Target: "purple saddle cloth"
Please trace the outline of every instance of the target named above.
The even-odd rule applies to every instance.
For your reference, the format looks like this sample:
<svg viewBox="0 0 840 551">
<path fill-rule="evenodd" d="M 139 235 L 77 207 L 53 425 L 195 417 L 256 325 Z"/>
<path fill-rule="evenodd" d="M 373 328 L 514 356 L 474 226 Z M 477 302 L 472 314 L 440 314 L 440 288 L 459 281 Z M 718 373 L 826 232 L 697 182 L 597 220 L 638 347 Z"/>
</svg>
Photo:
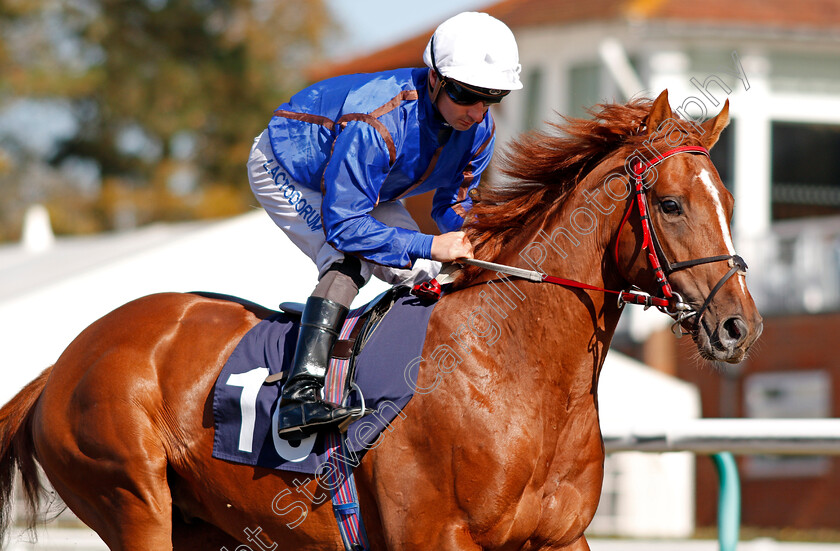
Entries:
<svg viewBox="0 0 840 551">
<path fill-rule="evenodd" d="M 325 465 L 328 457 L 336 453 L 337 433 L 318 434 L 296 443 L 277 438 L 275 413 L 283 383 L 264 383 L 267 376 L 288 370 L 293 357 L 299 326 L 299 316 L 278 313 L 254 326 L 241 340 L 220 373 L 213 390 L 213 411 L 215 427 L 213 457 L 243 464 L 303 473 L 314 474 Z M 363 398 L 366 407 L 374 412 L 352 423 L 344 435 L 344 451 L 349 454 L 346 462 L 355 467 L 367 449 L 378 445 L 377 439 L 388 437 L 383 432 L 398 415 L 405 416 L 401 411 L 413 396 L 416 384 L 416 361 L 421 355 L 429 319 L 435 304 L 407 295 L 398 299 L 377 326 L 356 358 L 354 384 L 359 386 L 344 396 L 350 360 L 331 360 L 325 388 L 325 400 L 359 406 Z M 346 338 L 365 309 L 350 312 L 339 339 Z"/>
</svg>

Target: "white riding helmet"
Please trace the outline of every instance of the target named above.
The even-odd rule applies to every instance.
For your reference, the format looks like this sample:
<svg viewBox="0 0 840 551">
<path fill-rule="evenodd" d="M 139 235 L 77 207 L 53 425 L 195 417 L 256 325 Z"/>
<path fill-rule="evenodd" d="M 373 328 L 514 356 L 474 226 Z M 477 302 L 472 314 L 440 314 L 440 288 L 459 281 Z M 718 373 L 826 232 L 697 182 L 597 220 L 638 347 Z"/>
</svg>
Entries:
<svg viewBox="0 0 840 551">
<path fill-rule="evenodd" d="M 426 47 L 423 58 L 425 64 L 444 77 L 475 87 L 501 93 L 521 89 L 522 85 L 519 76 L 521 69 L 516 41 L 512 32 L 503 22 L 485 13 L 473 12 L 465 12 L 454 16 L 439 25 Z"/>
</svg>

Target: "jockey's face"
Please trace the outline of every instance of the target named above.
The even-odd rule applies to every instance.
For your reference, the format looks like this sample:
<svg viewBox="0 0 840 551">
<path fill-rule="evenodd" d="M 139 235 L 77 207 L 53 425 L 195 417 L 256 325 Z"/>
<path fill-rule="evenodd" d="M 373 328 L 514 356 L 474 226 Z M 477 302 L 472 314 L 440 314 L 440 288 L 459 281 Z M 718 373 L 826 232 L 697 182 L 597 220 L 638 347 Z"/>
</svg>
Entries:
<svg viewBox="0 0 840 551">
<path fill-rule="evenodd" d="M 448 124 L 454 129 L 461 131 L 469 129 L 472 125 L 481 122 L 486 114 L 490 104 L 482 101 L 467 105 L 455 103 L 442 87 L 436 100 L 436 105 L 440 113 Z M 433 90 L 438 79 L 434 71 L 430 71 L 430 85 Z"/>
</svg>

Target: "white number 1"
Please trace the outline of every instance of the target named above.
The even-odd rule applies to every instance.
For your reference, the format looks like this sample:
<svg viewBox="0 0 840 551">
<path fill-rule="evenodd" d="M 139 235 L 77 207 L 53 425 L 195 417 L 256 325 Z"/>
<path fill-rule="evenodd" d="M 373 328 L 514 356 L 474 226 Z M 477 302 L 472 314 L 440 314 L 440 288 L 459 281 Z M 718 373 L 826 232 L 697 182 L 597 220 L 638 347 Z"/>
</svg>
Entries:
<svg viewBox="0 0 840 551">
<path fill-rule="evenodd" d="M 243 388 L 240 399 L 241 421 L 239 440 L 239 450 L 248 453 L 252 452 L 254 430 L 255 428 L 257 396 L 269 372 L 268 368 L 261 367 L 242 373 L 229 375 L 226 385 Z"/>
</svg>

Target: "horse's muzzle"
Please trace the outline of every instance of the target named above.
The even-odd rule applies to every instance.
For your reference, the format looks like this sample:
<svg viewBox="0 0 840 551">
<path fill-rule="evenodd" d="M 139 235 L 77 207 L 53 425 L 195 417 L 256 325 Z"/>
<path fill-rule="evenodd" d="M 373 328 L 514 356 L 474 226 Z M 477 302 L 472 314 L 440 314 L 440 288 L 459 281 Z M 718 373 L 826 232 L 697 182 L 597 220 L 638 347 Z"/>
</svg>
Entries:
<svg viewBox="0 0 840 551">
<path fill-rule="evenodd" d="M 723 319 L 715 324 L 708 319 L 702 319 L 695 338 L 701 355 L 708 360 L 735 363 L 741 362 L 746 356 L 751 346 L 759 337 L 763 329 L 763 320 L 759 317 L 755 320 L 746 320 L 742 315 L 738 314 Z"/>
</svg>

